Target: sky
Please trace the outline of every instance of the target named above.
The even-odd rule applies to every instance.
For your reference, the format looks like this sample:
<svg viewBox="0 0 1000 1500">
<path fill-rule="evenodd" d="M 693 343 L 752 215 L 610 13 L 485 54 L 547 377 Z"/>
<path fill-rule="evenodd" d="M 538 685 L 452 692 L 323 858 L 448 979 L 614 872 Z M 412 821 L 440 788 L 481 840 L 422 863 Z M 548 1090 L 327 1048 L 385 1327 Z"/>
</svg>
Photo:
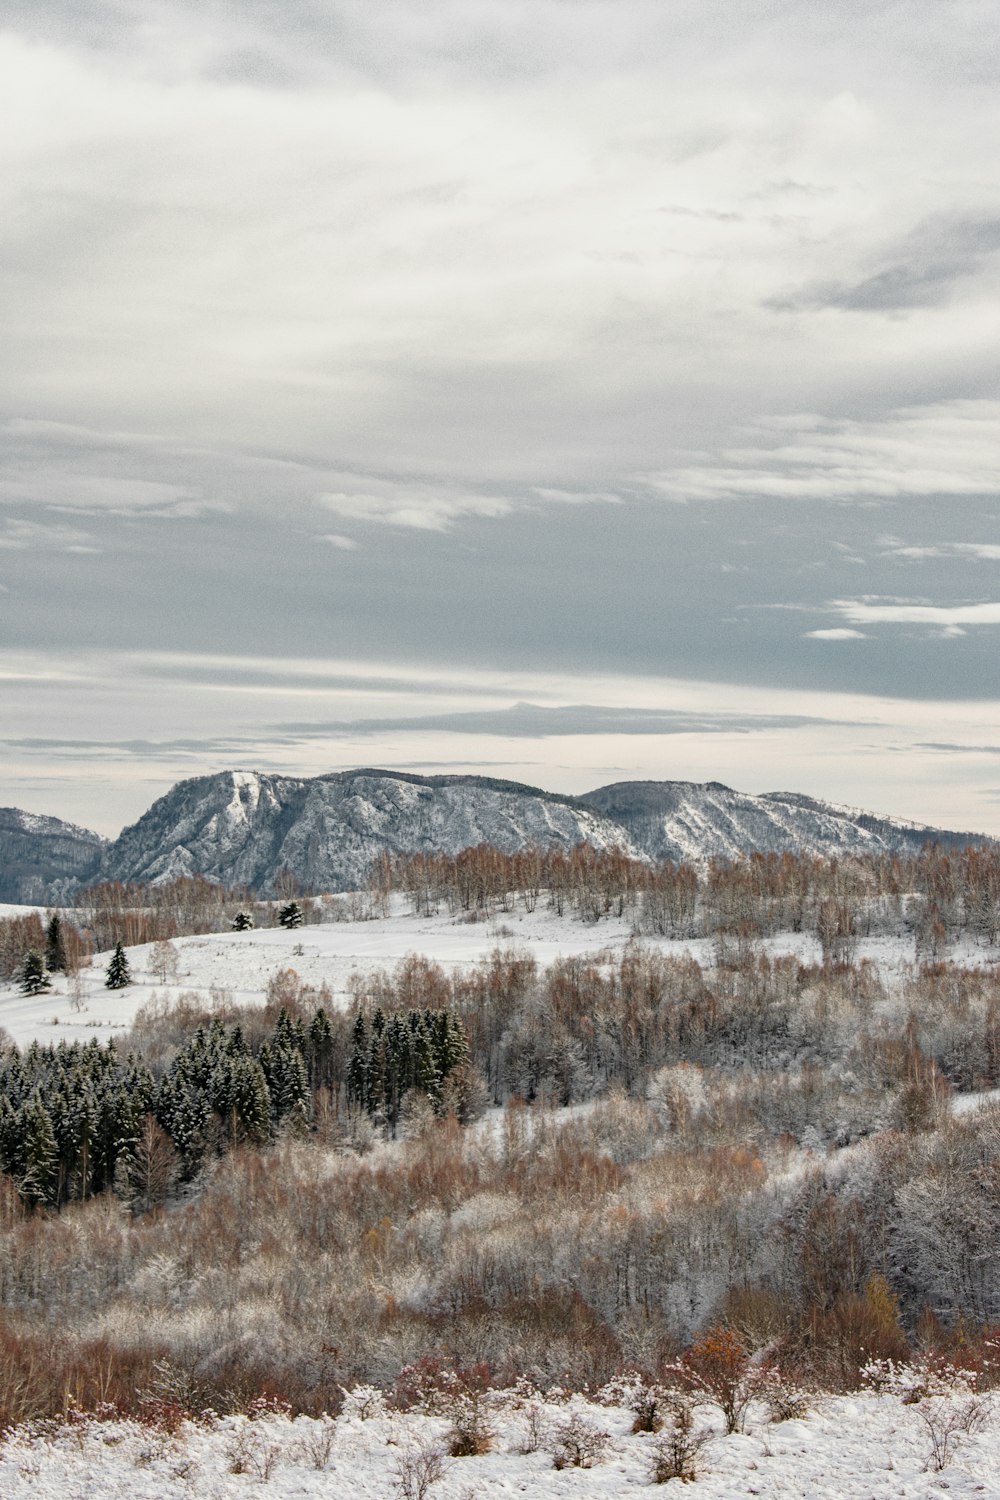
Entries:
<svg viewBox="0 0 1000 1500">
<path fill-rule="evenodd" d="M 361 765 L 508 776 L 565 793 L 632 778 L 719 780 L 745 791 L 792 790 L 947 827 L 1000 834 L 1000 87 L 1000 7 L 987 0 L 345 0 L 7 0 L 0 29 L 0 482 L 0 801 L 114 834 L 180 778 L 238 766 L 307 776 Z"/>
</svg>

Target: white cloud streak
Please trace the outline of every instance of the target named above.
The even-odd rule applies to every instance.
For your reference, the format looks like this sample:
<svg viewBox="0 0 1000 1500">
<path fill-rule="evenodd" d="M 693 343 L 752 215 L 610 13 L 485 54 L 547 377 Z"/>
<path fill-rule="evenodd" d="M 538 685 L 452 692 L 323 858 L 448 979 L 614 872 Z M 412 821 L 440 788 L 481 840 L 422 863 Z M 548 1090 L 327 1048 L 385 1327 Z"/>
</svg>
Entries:
<svg viewBox="0 0 1000 1500">
<path fill-rule="evenodd" d="M 748 444 L 723 450 L 719 462 L 685 466 L 645 477 L 655 492 L 673 500 L 713 500 L 768 497 L 803 500 L 876 501 L 911 496 L 992 496 L 1000 493 L 1000 401 L 956 400 L 896 411 L 883 418 L 838 421 L 811 414 L 773 419 L 752 429 Z M 969 555 L 985 556 L 982 549 L 968 546 Z"/>
<path fill-rule="evenodd" d="M 927 625 L 950 629 L 966 626 L 989 626 L 1000 625 L 1000 602 L 987 602 L 946 606 L 914 602 L 879 602 L 864 600 L 836 600 L 831 602 L 831 607 L 856 624 L 878 624 Z"/>
</svg>

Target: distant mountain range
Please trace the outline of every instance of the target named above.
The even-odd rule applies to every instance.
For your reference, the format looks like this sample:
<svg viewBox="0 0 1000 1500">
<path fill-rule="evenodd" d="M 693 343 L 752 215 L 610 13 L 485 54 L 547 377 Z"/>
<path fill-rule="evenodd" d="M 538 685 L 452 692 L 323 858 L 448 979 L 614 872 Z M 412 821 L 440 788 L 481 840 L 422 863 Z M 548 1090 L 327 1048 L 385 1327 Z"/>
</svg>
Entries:
<svg viewBox="0 0 1000 1500">
<path fill-rule="evenodd" d="M 515 783 L 476 776 L 424 776 L 365 769 L 305 779 L 233 770 L 179 782 L 112 843 L 71 823 L 0 808 L 0 901 L 46 904 L 71 901 L 75 892 L 98 879 L 150 883 L 192 874 L 270 894 L 280 870 L 290 869 L 307 892 L 357 889 L 380 853 L 450 852 L 487 842 L 509 853 L 528 845 L 572 847 L 582 842 L 642 859 L 687 861 L 773 851 L 825 856 L 869 852 L 913 852 L 931 841 L 953 847 L 993 842 L 981 836 L 947 831 L 874 815 L 790 793 L 744 794 L 717 783 L 640 781 L 616 783 L 574 798 Z"/>
</svg>

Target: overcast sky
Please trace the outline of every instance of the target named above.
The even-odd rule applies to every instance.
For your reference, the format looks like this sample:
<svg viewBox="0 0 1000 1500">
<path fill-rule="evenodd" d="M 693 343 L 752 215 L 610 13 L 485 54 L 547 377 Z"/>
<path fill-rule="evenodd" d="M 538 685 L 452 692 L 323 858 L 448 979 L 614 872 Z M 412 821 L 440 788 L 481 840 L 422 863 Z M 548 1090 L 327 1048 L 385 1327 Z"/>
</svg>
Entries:
<svg viewBox="0 0 1000 1500">
<path fill-rule="evenodd" d="M 790 789 L 944 825 L 1000 833 L 1000 7 L 986 0 L 297 0 L 7 0 L 0 40 L 0 608 L 0 801 L 115 833 L 179 777 L 236 766 L 309 774 L 361 765 L 503 774 L 566 792 L 635 777 L 718 779 L 748 791 Z"/>
</svg>

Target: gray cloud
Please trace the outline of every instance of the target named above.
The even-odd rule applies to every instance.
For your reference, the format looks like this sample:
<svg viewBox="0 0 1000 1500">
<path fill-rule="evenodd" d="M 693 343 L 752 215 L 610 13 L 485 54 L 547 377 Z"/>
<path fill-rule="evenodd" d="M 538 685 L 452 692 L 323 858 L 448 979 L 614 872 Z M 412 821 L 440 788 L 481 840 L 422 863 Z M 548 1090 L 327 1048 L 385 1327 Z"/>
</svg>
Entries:
<svg viewBox="0 0 1000 1500">
<path fill-rule="evenodd" d="M 502 709 L 342 722 L 285 724 L 274 726 L 278 732 L 353 737 L 399 731 L 453 733 L 535 739 L 562 736 L 621 735 L 742 734 L 799 728 L 819 724 L 826 721 L 801 715 L 731 714 L 726 713 L 694 715 L 680 711 L 637 708 L 630 709 L 580 704 L 552 707 L 521 703 Z"/>
<path fill-rule="evenodd" d="M 899 312 L 940 305 L 949 300 L 958 284 L 977 275 L 1000 249 L 1000 217 L 971 218 L 942 216 L 930 216 L 882 254 L 882 267 L 851 282 L 818 283 L 793 295 L 768 299 L 766 305 L 780 311 L 827 307 L 859 312 Z"/>
</svg>

